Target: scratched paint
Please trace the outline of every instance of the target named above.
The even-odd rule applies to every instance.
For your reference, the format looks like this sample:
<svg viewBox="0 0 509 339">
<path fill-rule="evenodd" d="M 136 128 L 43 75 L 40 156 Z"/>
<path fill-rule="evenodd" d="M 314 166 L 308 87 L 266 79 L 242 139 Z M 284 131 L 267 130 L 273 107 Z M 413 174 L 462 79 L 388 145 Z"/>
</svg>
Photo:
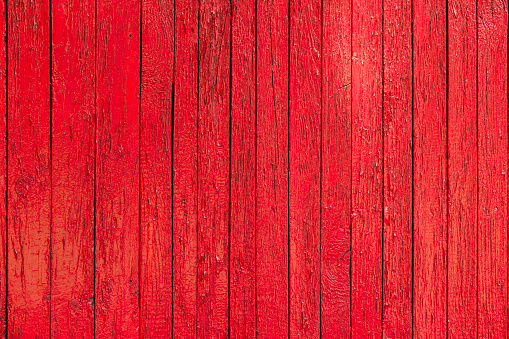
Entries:
<svg viewBox="0 0 509 339">
<path fill-rule="evenodd" d="M 289 337 L 374 338 L 507 337 L 508 258 L 507 223 L 508 118 L 507 113 L 507 0 L 368 0 L 127 0 L 11 0 L 0 3 L 0 132 L 1 137 L 0 194 L 0 331 L 5 337 L 48 338 Z"/>
</svg>

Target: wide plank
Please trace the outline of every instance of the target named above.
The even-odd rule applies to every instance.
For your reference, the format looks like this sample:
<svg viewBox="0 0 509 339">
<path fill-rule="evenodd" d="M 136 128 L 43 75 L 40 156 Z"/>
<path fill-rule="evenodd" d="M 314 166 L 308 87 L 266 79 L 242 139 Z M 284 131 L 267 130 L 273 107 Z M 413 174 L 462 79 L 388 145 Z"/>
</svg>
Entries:
<svg viewBox="0 0 509 339">
<path fill-rule="evenodd" d="M 51 242 L 52 246 L 51 283 L 51 336 L 55 338 L 68 338 L 75 337 L 92 338 L 94 334 L 94 197 L 95 163 L 95 2 L 90 0 L 53 0 L 51 4 L 52 16 L 52 184 L 52 229 Z"/>
<path fill-rule="evenodd" d="M 139 229 L 139 150 L 140 32 L 140 17 L 141 7 L 140 0 L 97 2 L 96 73 L 97 80 L 96 107 L 96 200 L 95 285 L 96 292 L 95 303 L 95 335 L 99 338 L 131 338 L 139 335 Z"/>
</svg>

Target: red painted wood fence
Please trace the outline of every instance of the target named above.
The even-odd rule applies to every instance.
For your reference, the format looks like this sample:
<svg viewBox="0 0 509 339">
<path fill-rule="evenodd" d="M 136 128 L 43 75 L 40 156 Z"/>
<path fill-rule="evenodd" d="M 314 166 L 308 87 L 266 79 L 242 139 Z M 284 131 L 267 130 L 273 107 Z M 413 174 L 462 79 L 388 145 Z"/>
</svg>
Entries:
<svg viewBox="0 0 509 339">
<path fill-rule="evenodd" d="M 508 329 L 508 73 L 508 0 L 7 0 L 0 2 L 0 158 L 0 272 L 0 333 L 9 338 L 286 338 L 508 338 Z"/>
</svg>

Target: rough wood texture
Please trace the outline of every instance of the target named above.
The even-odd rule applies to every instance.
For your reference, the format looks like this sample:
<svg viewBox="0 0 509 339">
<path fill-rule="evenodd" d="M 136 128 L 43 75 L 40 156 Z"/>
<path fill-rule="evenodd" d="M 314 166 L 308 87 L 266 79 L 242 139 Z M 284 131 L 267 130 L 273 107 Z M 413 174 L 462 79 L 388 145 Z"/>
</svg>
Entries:
<svg viewBox="0 0 509 339">
<path fill-rule="evenodd" d="M 251 338 L 256 337 L 256 292 L 255 288 L 256 260 L 256 215 L 255 204 L 256 182 L 256 79 L 256 17 L 255 8 L 256 0 L 233 0 L 232 5 L 232 46 L 231 75 L 232 79 L 231 88 L 231 191 L 230 214 L 230 292 L 229 310 L 230 314 L 230 336 L 236 338 Z"/>
<path fill-rule="evenodd" d="M 175 1 L 175 79 L 173 147 L 174 151 L 173 164 L 173 312 L 173 332 L 176 337 L 196 337 L 197 301 L 197 193 L 197 134 L 198 76 L 198 14 L 199 4 L 198 0 Z"/>
<path fill-rule="evenodd" d="M 198 38 L 199 0 L 186 0 L 184 1 L 175 1 L 175 79 L 173 149 L 173 289 L 173 333 L 175 337 L 196 337 L 197 303 L 197 261 L 198 257 L 197 246 L 197 157 L 198 59 Z"/>
<path fill-rule="evenodd" d="M 199 44 L 198 165 L 198 242 L 197 337 L 225 338 L 229 331 L 229 258 L 230 154 L 230 103 L 230 66 L 231 10 L 229 0 L 207 0 L 200 3 Z"/>
<path fill-rule="evenodd" d="M 7 17 L 6 8 L 6 2 L 0 3 L 0 35 L 1 39 L 0 46 L 0 136 L 1 140 L 0 145 L 0 190 L 2 197 L 0 200 L 0 239 L 1 242 L 0 249 L 0 336 L 7 337 L 7 252 L 8 245 L 7 232 L 7 211 L 8 201 L 6 192 L 7 186 L 7 124 L 7 56 L 7 32 L 6 21 Z"/>
<path fill-rule="evenodd" d="M 507 245 L 507 206 L 508 136 L 507 128 L 508 124 L 507 111 L 508 107 L 507 88 L 507 12 L 508 4 L 506 0 L 502 1 L 480 0 L 477 4 L 478 36 L 478 144 L 478 285 L 478 338 L 507 338 L 507 263 L 508 250 Z"/>
<path fill-rule="evenodd" d="M 448 131 L 447 139 L 448 145 L 448 287 L 448 336 L 452 338 L 474 338 L 477 333 L 477 86 L 477 60 L 476 0 L 450 0 L 448 4 Z"/>
<path fill-rule="evenodd" d="M 350 275 L 351 221 L 351 162 L 352 158 L 351 139 L 351 98 L 352 92 L 351 59 L 352 55 L 351 44 L 351 1 L 339 0 L 323 0 L 322 57 L 322 173 L 321 189 L 322 193 L 321 212 L 322 217 L 321 232 L 321 336 L 327 338 L 349 338 L 351 333 Z"/>
<path fill-rule="evenodd" d="M 384 78 L 383 117 L 384 183 L 383 278 L 383 338 L 412 338 L 412 332 L 412 141 L 412 11 L 411 2 L 402 2 L 398 0 L 384 0 L 383 41 L 383 72 Z"/>
<path fill-rule="evenodd" d="M 48 0 L 9 1 L 7 17 L 8 23 L 8 156 L 8 288 L 8 336 L 14 337 L 50 338 L 50 236 L 51 204 L 50 89 L 50 26 L 49 19 L 50 9 Z"/>
<path fill-rule="evenodd" d="M 353 2 L 352 43 L 352 170 L 352 276 L 351 281 L 352 297 L 352 337 L 373 338 L 381 338 L 382 322 L 382 240 L 383 218 L 383 169 L 382 102 L 383 98 L 382 47 L 382 0 L 371 0 L 367 2 Z"/>
<path fill-rule="evenodd" d="M 94 190 L 95 168 L 95 1 L 61 0 L 53 0 L 51 4 L 52 8 L 52 127 L 52 228 L 51 242 L 52 246 L 51 281 L 51 336 L 55 338 L 69 338 L 74 337 L 92 338 L 94 334 Z"/>
<path fill-rule="evenodd" d="M 414 252 L 413 329 L 415 338 L 445 338 L 447 329 L 447 114 L 447 61 L 446 20 L 446 2 L 442 0 L 413 0 L 413 23 L 413 61 L 414 69 L 413 78 L 414 90 L 413 118 L 414 150 L 413 178 L 414 196 Z"/>
<path fill-rule="evenodd" d="M 289 209 L 290 223 L 289 227 L 290 251 L 290 336 L 294 338 L 300 337 L 317 338 L 320 334 L 320 219 L 321 193 L 320 189 L 321 171 L 321 2 L 317 0 L 308 1 L 298 0 L 290 0 L 290 52 L 289 79 L 290 83 L 289 132 Z"/>
<path fill-rule="evenodd" d="M 289 125 L 288 114 L 288 70 L 289 50 L 288 41 L 289 27 L 288 16 L 289 4 L 288 0 L 257 0 L 257 93 L 257 126 L 256 137 L 257 143 L 256 172 L 256 287 L 257 325 L 258 337 L 288 338 L 289 320 L 289 302 L 288 293 L 289 282 L 288 221 L 288 129 Z"/>
<path fill-rule="evenodd" d="M 95 335 L 100 338 L 126 338 L 138 336 L 139 332 L 139 180 L 139 135 L 140 45 L 140 17 L 141 5 L 139 0 L 124 1 L 116 0 L 97 3 L 97 61 L 96 65 L 97 87 L 96 102 L 97 116 L 96 145 L 97 149 L 96 162 L 96 233 L 95 260 L 96 264 L 95 277 L 96 296 L 95 313 Z"/>
<path fill-rule="evenodd" d="M 172 337 L 172 243 L 172 192 L 173 113 L 174 75 L 174 1 L 144 0 L 142 4 L 142 54 L 140 130 L 140 188 L 141 192 L 140 203 L 140 294 L 140 335 L 144 338 Z"/>
</svg>

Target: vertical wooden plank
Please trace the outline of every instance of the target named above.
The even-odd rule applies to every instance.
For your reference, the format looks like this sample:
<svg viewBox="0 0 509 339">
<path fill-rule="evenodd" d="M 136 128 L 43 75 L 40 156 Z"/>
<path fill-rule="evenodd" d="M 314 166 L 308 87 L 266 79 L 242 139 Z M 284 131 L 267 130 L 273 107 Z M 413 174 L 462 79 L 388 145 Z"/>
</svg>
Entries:
<svg viewBox="0 0 509 339">
<path fill-rule="evenodd" d="M 50 15 L 49 0 L 34 0 L 32 1 L 8 1 L 8 91 L 9 95 L 8 120 L 8 146 L 9 152 L 8 177 L 8 264 L 8 335 L 18 337 L 41 337 L 46 338 L 50 336 L 50 230 L 51 208 L 50 107 Z"/>
<path fill-rule="evenodd" d="M 172 140 L 172 125 L 174 82 L 174 1 L 144 0 L 142 4 L 142 54 L 140 130 L 140 219 L 141 223 L 140 234 L 140 304 L 140 335 L 144 338 L 163 337 L 168 338 L 172 336 L 172 164 L 173 145 Z"/>
<path fill-rule="evenodd" d="M 185 338 L 196 337 L 197 301 L 197 260 L 198 256 L 197 247 L 197 123 L 198 91 L 198 34 L 199 0 L 175 0 L 175 54 L 174 137 L 173 180 L 174 184 L 173 193 L 173 325 L 174 337 Z"/>
<path fill-rule="evenodd" d="M 351 334 L 350 302 L 351 220 L 351 113 L 351 84 L 352 80 L 351 73 L 351 11 L 352 2 L 348 0 L 325 0 L 323 4 L 323 19 L 322 104 L 322 182 L 321 273 L 321 333 L 324 338 L 348 338 Z"/>
<path fill-rule="evenodd" d="M 447 322 L 447 114 L 447 91 L 446 0 L 413 0 L 413 26 L 414 30 L 413 45 L 413 62 L 414 68 L 413 79 L 414 111 L 413 115 L 414 151 L 413 181 L 414 191 L 414 316 L 414 338 L 446 338 Z"/>
<path fill-rule="evenodd" d="M 290 242 L 290 337 L 319 337 L 320 333 L 320 212 L 321 146 L 321 1 L 290 0 L 290 90 L 289 161 L 290 175 L 289 180 Z"/>
<path fill-rule="evenodd" d="M 83 337 L 92 338 L 94 331 L 94 185 L 95 163 L 95 2 L 90 0 L 81 1 L 73 0 L 53 0 L 51 4 L 52 14 L 52 77 L 53 81 L 52 110 L 52 238 L 51 291 L 51 336 L 57 338 Z"/>
<path fill-rule="evenodd" d="M 372 338 L 381 336 L 382 326 L 382 239 L 383 217 L 382 205 L 383 191 L 383 163 L 382 108 L 383 93 L 382 56 L 382 0 L 372 0 L 365 2 L 353 2 L 352 43 L 353 58 L 352 63 L 352 251 L 352 333 L 354 337 Z"/>
<path fill-rule="evenodd" d="M 412 11 L 412 1 L 384 0 L 383 38 L 384 56 L 383 64 L 384 84 L 383 111 L 384 179 L 384 216 L 383 249 L 383 338 L 412 338 L 412 160 Z"/>
<path fill-rule="evenodd" d="M 477 59 L 476 0 L 449 0 L 448 7 L 448 166 L 448 309 L 448 336 L 452 338 L 475 338 L 477 333 L 477 142 Z"/>
<path fill-rule="evenodd" d="M 7 19 L 6 6 L 5 1 L 0 4 L 0 98 L 0 137 L 2 141 L 0 144 L 0 159 L 2 159 L 0 163 L 0 194 L 3 198 L 0 198 L 0 241 L 1 241 L 0 256 L 0 336 L 7 337 L 7 302 L 6 298 L 7 286 L 6 287 L 7 279 L 7 229 L 7 209 L 8 203 L 6 194 L 7 176 L 7 107 L 7 42 L 6 38 L 7 34 L 6 19 Z"/>
<path fill-rule="evenodd" d="M 199 92 L 198 155 L 198 263 L 197 337 L 217 337 L 222 338 L 228 336 L 229 280 L 229 232 L 230 154 L 230 71 L 231 10 L 230 2 L 226 0 L 206 0 L 200 3 L 199 52 Z"/>
<path fill-rule="evenodd" d="M 507 338 L 507 263 L 507 188 L 508 155 L 507 114 L 508 105 L 507 90 L 507 29 L 508 1 L 480 0 L 477 5 L 478 35 L 478 202 L 478 234 L 478 338 Z"/>
<path fill-rule="evenodd" d="M 232 79 L 231 88 L 231 161 L 230 244 L 230 336 L 236 338 L 256 338 L 256 302 L 255 298 L 256 246 L 255 232 L 256 222 L 255 205 L 256 181 L 256 91 L 256 35 L 256 15 L 255 8 L 256 0 L 233 0 L 232 5 L 232 46 L 231 75 Z"/>
<path fill-rule="evenodd" d="M 97 63 L 96 74 L 97 78 L 96 185 L 96 299 L 95 326 L 96 336 L 100 338 L 128 338 L 138 336 L 139 322 L 139 152 L 139 96 L 140 72 L 140 0 L 121 1 L 115 0 L 110 2 L 97 1 Z"/>
<path fill-rule="evenodd" d="M 288 43 L 289 25 L 288 18 L 289 4 L 288 0 L 257 0 L 257 94 L 257 146 L 256 174 L 257 178 L 256 211 L 256 271 L 257 331 L 260 338 L 272 337 L 283 338 L 288 337 L 289 321 L 288 289 L 289 285 L 288 268 L 288 152 L 288 72 L 289 48 Z"/>
</svg>

